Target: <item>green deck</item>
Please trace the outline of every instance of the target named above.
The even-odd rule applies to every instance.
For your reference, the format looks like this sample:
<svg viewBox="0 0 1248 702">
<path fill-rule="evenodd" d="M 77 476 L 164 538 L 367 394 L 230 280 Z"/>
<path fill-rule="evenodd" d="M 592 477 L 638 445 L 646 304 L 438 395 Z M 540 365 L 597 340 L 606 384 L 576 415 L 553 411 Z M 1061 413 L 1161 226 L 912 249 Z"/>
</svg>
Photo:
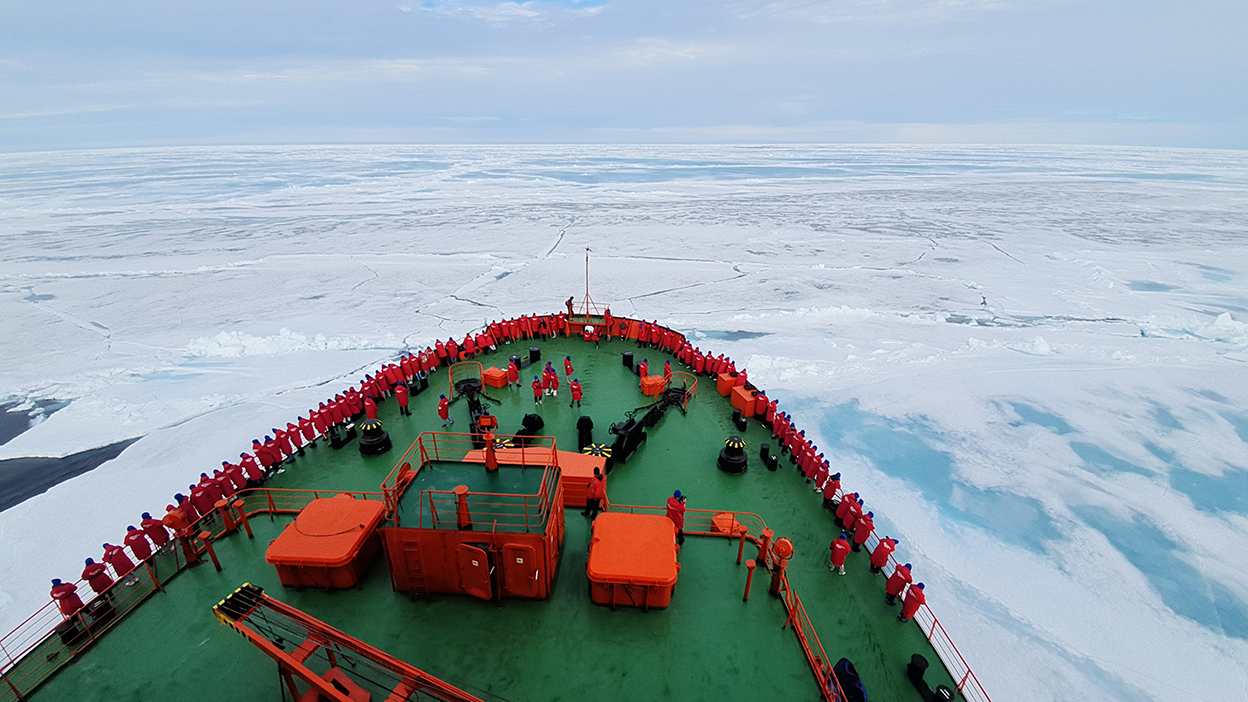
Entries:
<svg viewBox="0 0 1248 702">
<path fill-rule="evenodd" d="M 513 700 L 648 699 L 819 699 L 816 684 L 793 631 L 780 628 L 786 618 L 781 601 L 766 596 L 767 574 L 759 572 L 748 604 L 741 600 L 747 568 L 735 564 L 737 545 L 722 539 L 689 537 L 679 556 L 682 566 L 670 607 L 648 612 L 595 606 L 590 602 L 585 567 L 589 525 L 577 510 L 567 510 L 567 535 L 553 596 L 549 601 L 505 600 L 501 606 L 467 597 L 444 595 L 414 599 L 392 592 L 382 556 L 375 559 L 360 589 L 330 592 L 283 588 L 263 553 L 290 518 L 254 518 L 255 540 L 236 534 L 215 544 L 224 571 L 202 566 L 186 571 L 37 691 L 36 700 L 165 700 L 173 697 L 199 700 L 282 699 L 275 664 L 212 617 L 211 606 L 245 581 L 345 632 L 466 689 Z M 917 625 L 896 622 L 897 609 L 883 604 L 883 577 L 869 575 L 866 553 L 851 554 L 844 578 L 828 573 L 827 552 L 834 528 L 832 518 L 785 457 L 778 472 L 768 472 L 757 457 L 759 445 L 770 440 L 767 430 L 753 421 L 745 435 L 751 468 L 742 476 L 728 476 L 714 466 L 725 436 L 733 435 L 730 406 L 706 379 L 686 416 L 670 410 L 639 450 L 609 476 L 608 497 L 617 504 L 660 505 L 675 488 L 689 495 L 688 507 L 754 512 L 797 547 L 788 574 L 832 660 L 845 656 L 855 663 L 873 700 L 920 700 L 905 676 L 905 665 L 914 652 L 930 659 L 929 684 L 952 684 Z M 611 442 L 607 427 L 647 401 L 620 361 L 620 351 L 632 350 L 660 369 L 665 355 L 627 342 L 604 342 L 600 351 L 575 339 L 542 342 L 543 362 L 571 355 L 586 394 L 582 409 L 569 408 L 566 386 L 540 408 L 547 430 L 565 451 L 576 449 L 575 420 L 583 414 L 594 418 L 596 441 Z M 444 369 L 434 374 L 429 391 L 412 398 L 413 417 L 400 417 L 392 400 L 379 410 L 396 448 L 381 457 L 361 458 L 354 444 L 335 452 L 323 443 L 271 481 L 269 486 L 375 491 L 406 448 L 421 431 L 441 430 L 434 408 L 448 376 Z M 521 389 L 493 389 L 501 433 L 513 433 L 534 404 L 527 384 Z M 415 486 L 444 489 L 456 471 L 481 479 L 482 465 L 439 467 Z M 482 359 L 485 365 L 499 365 L 528 345 L 514 344 Z M 467 407 L 459 402 L 452 408 L 459 427 L 467 424 Z"/>
</svg>

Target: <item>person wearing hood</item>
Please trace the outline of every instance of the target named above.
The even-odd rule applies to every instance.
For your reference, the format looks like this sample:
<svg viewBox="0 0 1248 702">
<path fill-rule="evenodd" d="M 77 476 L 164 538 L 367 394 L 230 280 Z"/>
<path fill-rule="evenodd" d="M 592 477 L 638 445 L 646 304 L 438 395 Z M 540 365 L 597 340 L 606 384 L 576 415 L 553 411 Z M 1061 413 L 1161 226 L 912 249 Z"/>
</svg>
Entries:
<svg viewBox="0 0 1248 702">
<path fill-rule="evenodd" d="M 683 531 L 687 497 L 683 496 L 680 490 L 675 490 L 672 496 L 667 499 L 666 506 L 666 513 L 669 519 L 673 522 L 676 532 L 676 541 L 678 545 L 683 545 L 685 537 Z"/>
</svg>

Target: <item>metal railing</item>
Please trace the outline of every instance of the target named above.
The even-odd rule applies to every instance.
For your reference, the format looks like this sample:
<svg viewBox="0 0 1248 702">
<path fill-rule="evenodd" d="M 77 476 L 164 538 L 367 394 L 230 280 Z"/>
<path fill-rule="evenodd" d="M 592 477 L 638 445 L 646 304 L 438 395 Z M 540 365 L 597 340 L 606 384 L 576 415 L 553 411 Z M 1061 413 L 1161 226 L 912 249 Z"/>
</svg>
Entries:
<svg viewBox="0 0 1248 702">
<path fill-rule="evenodd" d="M 216 510 L 198 519 L 180 535 L 172 537 L 168 545 L 143 561 L 127 546 L 126 553 L 136 564 L 135 570 L 125 578 L 120 578 L 104 593 L 95 595 L 85 580 L 77 580 L 78 593 L 84 600 L 84 608 L 70 617 L 65 617 L 55 602 L 50 601 L 0 639 L 0 702 L 23 700 L 40 684 L 118 623 L 150 596 L 163 590 L 164 585 L 190 565 L 204 562 L 205 555 L 215 559 L 210 543 L 241 529 L 251 530 L 246 518 L 260 514 L 296 514 L 314 500 L 346 493 L 358 499 L 383 499 L 381 492 L 254 488 L 241 491 Z"/>
<path fill-rule="evenodd" d="M 766 522 L 755 513 L 720 510 L 686 509 L 684 516 L 684 532 L 686 536 L 701 536 L 740 539 L 737 562 L 741 563 L 745 542 L 749 541 L 759 548 L 757 560 L 769 569 L 776 565 L 771 549 L 764 550 Z M 842 702 L 845 697 L 816 631 L 786 573 L 781 576 L 781 594 L 787 617 L 784 626 L 792 626 L 819 686 L 821 697 L 828 702 Z M 610 511 L 637 514 L 667 515 L 666 507 L 607 504 Z"/>
<path fill-rule="evenodd" d="M 933 649 L 955 683 L 957 691 L 970 702 L 992 702 L 990 697 L 959 650 L 930 607 L 926 603 L 920 606 L 914 617 L 914 621 L 924 633 Z M 868 538 L 864 547 L 872 552 L 881 539 L 873 532 Z M 890 554 L 888 563 L 894 570 L 901 564 Z M 902 592 L 903 599 L 906 591 Z"/>
</svg>

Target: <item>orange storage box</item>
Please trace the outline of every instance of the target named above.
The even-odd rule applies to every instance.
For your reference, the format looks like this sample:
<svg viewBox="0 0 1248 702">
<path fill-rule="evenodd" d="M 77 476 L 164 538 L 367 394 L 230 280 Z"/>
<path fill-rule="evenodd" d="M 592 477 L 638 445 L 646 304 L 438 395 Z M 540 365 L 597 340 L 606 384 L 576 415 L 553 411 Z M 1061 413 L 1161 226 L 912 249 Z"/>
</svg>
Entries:
<svg viewBox="0 0 1248 702">
<path fill-rule="evenodd" d="M 640 386 L 643 393 L 648 396 L 655 396 L 661 394 L 664 390 L 666 384 L 663 375 L 648 375 L 640 379 Z"/>
<path fill-rule="evenodd" d="M 591 584 L 591 599 L 595 604 L 612 606 L 665 607 L 669 605 L 679 569 L 674 524 L 664 515 L 635 514 L 619 512 L 607 512 L 598 516 L 594 523 L 586 571 Z"/>
<path fill-rule="evenodd" d="M 507 383 L 507 370 L 494 367 L 490 367 L 483 370 L 483 382 L 485 386 L 492 387 L 504 387 Z"/>
<path fill-rule="evenodd" d="M 735 385 L 736 377 L 728 373 L 720 373 L 717 378 L 717 391 L 721 396 L 728 397 Z"/>
<path fill-rule="evenodd" d="M 308 504 L 269 546 L 265 557 L 267 562 L 275 566 L 282 584 L 289 587 L 348 588 L 356 586 L 379 546 L 376 529 L 384 517 L 385 507 L 382 501 L 355 499 L 345 493 L 331 498 L 317 499 Z"/>
<path fill-rule="evenodd" d="M 742 416 L 747 418 L 755 416 L 757 390 L 746 390 L 745 386 L 736 386 L 732 388 L 730 396 L 730 402 L 732 407 L 741 411 Z"/>
</svg>

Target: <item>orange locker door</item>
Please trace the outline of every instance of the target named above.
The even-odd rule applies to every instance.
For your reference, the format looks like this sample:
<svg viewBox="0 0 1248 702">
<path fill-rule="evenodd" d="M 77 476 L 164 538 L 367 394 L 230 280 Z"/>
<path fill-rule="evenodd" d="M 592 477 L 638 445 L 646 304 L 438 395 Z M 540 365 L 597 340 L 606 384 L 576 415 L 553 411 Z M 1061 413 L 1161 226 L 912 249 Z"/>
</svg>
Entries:
<svg viewBox="0 0 1248 702">
<path fill-rule="evenodd" d="M 493 597 L 488 556 L 486 552 L 480 548 L 465 544 L 459 544 L 456 550 L 459 567 L 461 585 L 465 593 L 482 599 L 488 600 Z"/>
<path fill-rule="evenodd" d="M 542 596 L 543 584 L 539 581 L 540 565 L 536 551 L 532 546 L 517 544 L 505 544 L 502 549 L 504 584 L 504 594 L 517 597 L 537 598 Z"/>
</svg>

